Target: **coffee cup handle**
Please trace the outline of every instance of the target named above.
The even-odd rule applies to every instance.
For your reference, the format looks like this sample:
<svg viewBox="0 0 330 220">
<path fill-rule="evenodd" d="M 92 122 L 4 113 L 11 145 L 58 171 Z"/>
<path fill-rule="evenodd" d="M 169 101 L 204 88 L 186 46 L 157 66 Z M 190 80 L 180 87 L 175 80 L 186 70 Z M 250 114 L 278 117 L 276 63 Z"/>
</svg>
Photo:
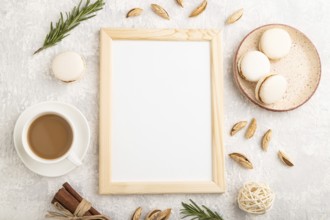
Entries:
<svg viewBox="0 0 330 220">
<path fill-rule="evenodd" d="M 72 153 L 68 155 L 67 159 L 74 164 L 74 165 L 79 166 L 82 164 L 81 160 L 73 153 Z"/>
</svg>

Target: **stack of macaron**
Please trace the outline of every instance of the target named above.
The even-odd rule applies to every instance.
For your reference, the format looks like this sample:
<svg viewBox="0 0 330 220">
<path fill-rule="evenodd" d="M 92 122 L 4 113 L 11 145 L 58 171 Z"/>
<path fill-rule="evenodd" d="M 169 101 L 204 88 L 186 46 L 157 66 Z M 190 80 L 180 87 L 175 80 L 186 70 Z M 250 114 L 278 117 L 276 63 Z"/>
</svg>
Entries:
<svg viewBox="0 0 330 220">
<path fill-rule="evenodd" d="M 284 57 L 289 53 L 291 48 L 292 42 L 291 38 L 287 31 L 280 28 L 272 28 L 265 31 L 262 35 L 259 42 L 259 51 L 248 51 L 242 56 L 238 62 L 238 72 L 240 76 L 244 79 L 248 81 L 258 83 L 256 84 L 255 93 L 256 99 L 260 102 L 266 104 L 271 104 L 276 102 L 282 99 L 287 89 L 288 84 L 286 78 L 280 74 L 271 72 L 271 64 L 270 60 L 278 60 Z"/>
</svg>

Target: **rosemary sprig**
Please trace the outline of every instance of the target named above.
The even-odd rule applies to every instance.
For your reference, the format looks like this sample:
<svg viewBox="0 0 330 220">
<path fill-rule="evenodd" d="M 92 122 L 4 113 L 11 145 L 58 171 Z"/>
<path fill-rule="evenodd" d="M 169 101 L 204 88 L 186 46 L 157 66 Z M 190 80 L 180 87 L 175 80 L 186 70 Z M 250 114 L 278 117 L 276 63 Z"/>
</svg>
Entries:
<svg viewBox="0 0 330 220">
<path fill-rule="evenodd" d="M 218 213 L 213 211 L 206 207 L 207 206 L 202 205 L 202 208 L 195 203 L 195 202 L 190 199 L 191 204 L 189 204 L 182 202 L 183 210 L 182 208 L 180 212 L 183 216 L 182 219 L 189 217 L 191 217 L 191 220 L 223 220 L 223 219 Z"/>
<path fill-rule="evenodd" d="M 80 0 L 79 4 L 73 8 L 70 12 L 66 12 L 65 15 L 66 15 L 65 20 L 62 11 L 60 14 L 60 19 L 56 23 L 54 28 L 52 21 L 50 25 L 50 30 L 45 39 L 42 47 L 35 51 L 34 54 L 38 53 L 43 50 L 47 48 L 51 47 L 55 45 L 63 39 L 68 36 L 70 31 L 76 27 L 83 21 L 91 18 L 96 16 L 96 12 L 102 9 L 105 3 L 104 0 L 97 0 L 91 4 L 89 0 L 82 6 L 82 0 Z"/>
</svg>

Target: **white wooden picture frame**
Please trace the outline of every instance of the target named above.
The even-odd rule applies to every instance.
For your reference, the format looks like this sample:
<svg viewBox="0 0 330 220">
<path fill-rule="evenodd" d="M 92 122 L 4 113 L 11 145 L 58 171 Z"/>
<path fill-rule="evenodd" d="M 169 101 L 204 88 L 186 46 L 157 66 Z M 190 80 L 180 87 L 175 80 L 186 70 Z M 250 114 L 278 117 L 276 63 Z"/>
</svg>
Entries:
<svg viewBox="0 0 330 220">
<path fill-rule="evenodd" d="M 225 191 L 223 133 L 223 70 L 221 36 L 220 32 L 215 30 L 137 29 L 101 29 L 100 36 L 100 126 L 99 149 L 99 193 L 104 194 L 137 194 L 180 193 L 220 193 Z"/>
</svg>

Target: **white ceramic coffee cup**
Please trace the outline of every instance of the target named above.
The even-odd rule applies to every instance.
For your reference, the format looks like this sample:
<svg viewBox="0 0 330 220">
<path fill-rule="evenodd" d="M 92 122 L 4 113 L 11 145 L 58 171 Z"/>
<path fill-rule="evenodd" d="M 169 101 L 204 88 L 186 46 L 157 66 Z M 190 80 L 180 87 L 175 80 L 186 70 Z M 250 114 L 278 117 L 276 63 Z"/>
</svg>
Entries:
<svg viewBox="0 0 330 220">
<path fill-rule="evenodd" d="M 75 136 L 76 130 L 74 125 L 68 117 L 61 113 L 53 111 L 46 111 L 48 112 L 43 112 L 36 115 L 26 122 L 23 128 L 22 133 L 22 144 L 24 149 L 29 156 L 34 160 L 38 162 L 48 164 L 57 163 L 66 159 L 78 166 L 82 163 L 80 159 L 77 156 L 74 151 L 75 147 Z M 28 132 L 31 125 L 36 119 L 44 115 L 48 115 L 51 114 L 59 116 L 65 120 L 69 124 L 72 131 L 73 136 L 71 145 L 67 152 L 63 155 L 57 158 L 53 159 L 46 159 L 41 157 L 34 153 L 29 144 L 28 137 Z"/>
</svg>

